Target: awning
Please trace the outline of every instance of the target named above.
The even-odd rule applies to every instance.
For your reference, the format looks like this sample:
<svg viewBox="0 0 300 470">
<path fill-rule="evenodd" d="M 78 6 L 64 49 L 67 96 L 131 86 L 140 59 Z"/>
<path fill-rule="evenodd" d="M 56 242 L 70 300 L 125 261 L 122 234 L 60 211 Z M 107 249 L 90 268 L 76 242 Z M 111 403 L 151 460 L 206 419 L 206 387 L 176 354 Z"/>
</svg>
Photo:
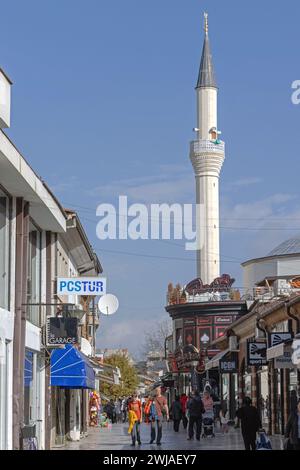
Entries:
<svg viewBox="0 0 300 470">
<path fill-rule="evenodd" d="M 82 389 L 95 389 L 95 373 L 87 357 L 71 345 L 66 345 L 64 349 L 57 349 L 53 350 L 50 361 L 51 371 L 51 386 L 59 386 L 63 388 Z"/>
<path fill-rule="evenodd" d="M 205 369 L 208 370 L 219 367 L 219 363 L 222 358 L 231 350 L 227 349 L 226 349 L 217 354 L 210 360 L 205 364 Z"/>
<path fill-rule="evenodd" d="M 277 345 L 267 349 L 267 360 L 269 360 L 284 356 L 286 352 L 290 350 L 291 346 L 291 342 L 289 341 L 290 342 L 286 343 L 283 342 Z"/>
</svg>

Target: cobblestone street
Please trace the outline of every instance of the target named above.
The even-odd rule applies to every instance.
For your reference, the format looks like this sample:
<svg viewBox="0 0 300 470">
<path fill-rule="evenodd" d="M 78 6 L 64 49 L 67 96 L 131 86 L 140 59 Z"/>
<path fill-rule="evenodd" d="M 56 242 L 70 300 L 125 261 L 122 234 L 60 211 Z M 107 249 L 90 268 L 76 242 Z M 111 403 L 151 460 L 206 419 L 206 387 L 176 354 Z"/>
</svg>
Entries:
<svg viewBox="0 0 300 470">
<path fill-rule="evenodd" d="M 243 450 L 244 448 L 240 430 L 231 428 L 227 435 L 222 435 L 218 428 L 216 430 L 216 437 L 203 439 L 199 442 L 195 440 L 191 441 L 187 441 L 187 436 L 185 431 L 181 428 L 178 434 L 173 431 L 173 425 L 171 421 L 170 423 L 164 423 L 162 445 L 158 447 L 155 445 L 149 445 L 150 437 L 150 429 L 148 425 L 142 423 L 141 430 L 141 435 L 142 447 L 136 446 L 136 449 L 156 451 L 158 450 Z M 103 428 L 89 428 L 89 435 L 78 442 L 69 442 L 65 447 L 55 448 L 62 450 L 132 450 L 130 437 L 127 432 L 128 424 L 114 424 L 111 430 Z M 280 450 L 281 436 L 271 437 L 273 450 Z"/>
</svg>

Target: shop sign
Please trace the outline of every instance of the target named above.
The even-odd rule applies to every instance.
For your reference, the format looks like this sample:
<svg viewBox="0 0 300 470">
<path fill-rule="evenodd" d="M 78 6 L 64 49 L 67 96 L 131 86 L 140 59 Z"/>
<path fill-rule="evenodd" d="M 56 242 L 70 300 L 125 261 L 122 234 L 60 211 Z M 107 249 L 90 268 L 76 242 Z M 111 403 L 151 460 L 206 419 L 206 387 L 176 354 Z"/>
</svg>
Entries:
<svg viewBox="0 0 300 470">
<path fill-rule="evenodd" d="M 231 353 L 226 355 L 224 356 L 226 357 L 221 358 L 219 362 L 219 367 L 220 373 L 236 373 L 238 370 L 238 357 L 236 353 Z"/>
<path fill-rule="evenodd" d="M 104 295 L 106 292 L 106 277 L 86 277 L 76 278 L 57 278 L 57 295 L 84 295 L 88 296 L 90 295 L 95 296 Z"/>
<path fill-rule="evenodd" d="M 277 369 L 289 369 L 293 368 L 292 357 L 292 352 L 291 348 L 286 348 L 284 352 L 284 355 L 276 358 L 274 360 L 274 368 Z"/>
<path fill-rule="evenodd" d="M 281 333 L 275 332 L 273 332 L 269 334 L 269 347 L 273 347 L 278 345 L 284 342 L 288 341 L 292 339 L 292 334 L 289 332 L 279 332 Z"/>
<path fill-rule="evenodd" d="M 48 319 L 48 325 L 47 346 L 55 346 L 69 344 L 74 344 L 78 342 L 78 318 L 60 317 L 52 317 Z"/>
<path fill-rule="evenodd" d="M 233 317 L 227 316 L 216 316 L 215 319 L 215 324 L 231 324 L 233 319 L 231 318 Z"/>
<path fill-rule="evenodd" d="M 247 365 L 250 366 L 262 366 L 267 364 L 267 345 L 265 342 L 261 342 L 249 341 L 247 344 Z"/>
<path fill-rule="evenodd" d="M 197 322 L 199 325 L 202 324 L 211 324 L 211 319 L 208 317 L 204 318 L 198 318 Z"/>
<path fill-rule="evenodd" d="M 292 349 L 293 351 L 292 356 L 292 362 L 293 364 L 298 366 L 300 363 L 300 338 L 295 338 L 292 344 Z"/>
</svg>

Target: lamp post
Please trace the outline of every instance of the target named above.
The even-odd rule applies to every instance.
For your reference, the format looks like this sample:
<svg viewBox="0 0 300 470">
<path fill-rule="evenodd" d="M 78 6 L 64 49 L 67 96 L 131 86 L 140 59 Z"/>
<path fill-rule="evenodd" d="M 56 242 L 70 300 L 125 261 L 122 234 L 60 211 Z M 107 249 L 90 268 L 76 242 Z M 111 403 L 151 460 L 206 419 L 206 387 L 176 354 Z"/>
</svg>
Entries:
<svg viewBox="0 0 300 470">
<path fill-rule="evenodd" d="M 208 360 L 208 344 L 210 340 L 209 336 L 205 333 L 204 333 L 200 339 L 200 340 L 203 345 L 205 352 L 205 364 L 207 364 Z M 209 382 L 209 372 L 207 368 L 206 373 L 206 381 Z"/>
</svg>

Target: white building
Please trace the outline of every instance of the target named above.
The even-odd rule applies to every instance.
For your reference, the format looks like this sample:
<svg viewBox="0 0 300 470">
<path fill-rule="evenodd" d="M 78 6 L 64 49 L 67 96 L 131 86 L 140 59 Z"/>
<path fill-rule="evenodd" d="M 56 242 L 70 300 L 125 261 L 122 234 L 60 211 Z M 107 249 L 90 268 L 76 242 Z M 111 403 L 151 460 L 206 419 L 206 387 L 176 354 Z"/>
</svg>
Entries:
<svg viewBox="0 0 300 470">
<path fill-rule="evenodd" d="M 216 83 L 208 35 L 208 21 L 207 14 L 205 14 L 205 35 L 198 80 L 196 85 L 197 105 L 197 128 L 193 129 L 197 132 L 197 139 L 190 144 L 190 158 L 194 169 L 196 181 L 197 225 L 197 277 L 201 279 L 204 284 L 209 284 L 220 275 L 219 236 L 219 176 L 225 156 L 225 143 L 219 140 L 217 105 L 218 89 Z"/>
<path fill-rule="evenodd" d="M 45 336 L 46 318 L 56 313 L 55 307 L 65 303 L 82 304 L 80 297 L 70 296 L 64 299 L 57 296 L 56 285 L 57 277 L 96 276 L 103 271 L 76 214 L 63 208 L 47 186 L 36 174 L 2 129 L 10 125 L 10 102 L 11 82 L 0 68 L 0 449 L 20 449 L 20 431 L 24 424 L 36 423 L 36 434 L 39 449 L 48 449 L 58 436 L 78 439 L 87 431 L 88 415 L 88 390 L 92 385 L 61 391 L 61 387 L 50 387 L 50 350 L 46 347 Z M 79 329 L 79 338 L 94 340 L 98 321 L 89 322 L 89 300 L 85 299 L 85 304 L 78 307 L 82 325 Z M 78 345 L 86 355 L 93 355 L 92 348 L 83 340 Z"/>
<path fill-rule="evenodd" d="M 44 351 L 41 351 L 41 333 L 39 311 L 36 307 L 27 305 L 40 302 L 47 297 L 46 285 L 47 232 L 66 232 L 66 216 L 56 200 L 10 140 L 1 129 L 10 125 L 10 98 L 11 82 L 1 69 L 0 71 L 0 408 L 0 449 L 19 448 L 19 432 L 21 424 L 30 420 L 37 422 L 37 435 L 41 448 L 44 448 L 45 436 L 45 427 L 41 424 L 45 419 L 45 372 Z"/>
<path fill-rule="evenodd" d="M 264 286 L 267 288 L 272 288 L 274 295 L 281 293 L 288 292 L 290 288 L 289 279 L 300 275 L 300 237 L 296 237 L 285 241 L 272 250 L 270 253 L 263 257 L 248 260 L 242 263 L 243 271 L 243 285 L 245 292 L 250 294 L 256 286 Z"/>
</svg>

